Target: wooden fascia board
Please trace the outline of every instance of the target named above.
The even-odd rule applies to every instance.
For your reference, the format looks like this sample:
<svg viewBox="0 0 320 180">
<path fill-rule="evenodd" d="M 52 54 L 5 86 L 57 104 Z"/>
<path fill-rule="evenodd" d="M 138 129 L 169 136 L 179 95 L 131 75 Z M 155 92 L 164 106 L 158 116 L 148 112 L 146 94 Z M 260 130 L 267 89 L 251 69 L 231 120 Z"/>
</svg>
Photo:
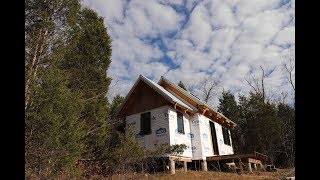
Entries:
<svg viewBox="0 0 320 180">
<path fill-rule="evenodd" d="M 231 127 L 235 127 L 237 125 L 232 121 L 230 120 L 222 114 L 212 109 L 211 107 L 204 103 L 194 97 L 191 97 L 192 95 L 185 93 L 183 93 L 183 90 L 178 89 L 181 88 L 177 86 L 165 78 L 163 77 L 162 76 L 158 83 L 160 85 L 164 87 L 169 89 L 175 93 L 183 99 L 193 106 L 198 108 L 201 112 L 205 109 L 209 109 L 209 112 L 218 117 L 224 119 L 229 123 L 233 124 L 232 125 Z M 221 123 L 219 122 L 215 121 L 218 123 Z M 209 117 L 208 117 L 208 118 L 212 119 Z"/>
<path fill-rule="evenodd" d="M 175 101 L 170 97 L 166 94 L 162 92 L 162 91 L 157 88 L 153 87 L 155 86 L 153 85 L 149 82 L 143 78 L 141 79 L 154 90 L 160 95 L 166 99 L 168 101 L 176 106 L 177 105 L 183 109 L 187 109 L 185 110 L 193 112 L 192 111 L 192 109 L 190 109 L 182 105 Z"/>
<path fill-rule="evenodd" d="M 165 88 L 167 88 L 174 92 L 176 94 L 181 98 L 183 99 L 190 104 L 195 107 L 199 104 L 198 103 L 194 101 L 194 100 L 183 93 L 178 89 L 174 86 L 170 84 L 164 80 L 160 80 L 160 85 Z"/>
</svg>

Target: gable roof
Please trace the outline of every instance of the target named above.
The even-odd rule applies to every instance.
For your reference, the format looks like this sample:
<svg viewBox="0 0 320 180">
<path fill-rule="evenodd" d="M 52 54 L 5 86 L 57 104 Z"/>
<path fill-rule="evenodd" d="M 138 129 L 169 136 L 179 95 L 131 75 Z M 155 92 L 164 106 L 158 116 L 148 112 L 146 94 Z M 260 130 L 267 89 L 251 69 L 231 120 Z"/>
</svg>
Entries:
<svg viewBox="0 0 320 180">
<path fill-rule="evenodd" d="M 207 109 L 213 113 L 217 114 L 218 119 L 220 119 L 220 124 L 221 122 L 223 123 L 225 122 L 229 125 L 227 126 L 235 127 L 236 125 L 236 123 L 235 123 L 223 115 L 207 104 L 196 97 L 192 94 L 174 83 L 173 83 L 167 79 L 162 76 L 158 83 L 159 84 L 166 83 L 175 89 L 179 92 L 183 94 L 185 96 L 189 98 L 197 104 L 197 107 L 202 107 L 202 109 Z M 180 98 L 184 99 L 184 98 L 180 96 Z"/>
<path fill-rule="evenodd" d="M 169 102 L 192 114 L 199 112 L 201 113 L 210 119 L 217 122 L 222 125 L 228 127 L 232 128 L 236 126 L 236 123 L 235 123 L 217 111 L 213 108 L 196 97 L 189 92 L 183 89 L 162 76 L 159 81 L 158 84 L 149 79 L 143 75 L 139 75 L 139 77 L 136 81 L 131 89 L 128 93 L 118 109 L 116 113 L 117 118 L 123 109 L 126 103 L 133 92 L 141 81 L 148 85 L 150 87 Z"/>
<path fill-rule="evenodd" d="M 128 93 L 118 109 L 116 113 L 116 116 L 118 116 L 121 111 L 134 90 L 137 86 L 140 81 L 142 81 L 144 82 L 150 87 L 154 90 L 171 103 L 176 105 L 187 111 L 192 112 L 193 112 L 198 109 L 197 108 L 191 105 L 184 102 L 163 88 L 163 87 L 156 83 L 152 81 L 146 77 L 142 75 L 139 75 L 139 77 L 136 81 L 131 89 Z"/>
</svg>

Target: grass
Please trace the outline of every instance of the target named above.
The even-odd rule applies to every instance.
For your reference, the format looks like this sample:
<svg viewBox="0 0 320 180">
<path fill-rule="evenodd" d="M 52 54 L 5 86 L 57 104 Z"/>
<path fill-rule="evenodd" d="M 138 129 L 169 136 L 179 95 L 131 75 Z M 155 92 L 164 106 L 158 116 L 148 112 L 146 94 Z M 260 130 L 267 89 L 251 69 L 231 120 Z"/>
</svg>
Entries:
<svg viewBox="0 0 320 180">
<path fill-rule="evenodd" d="M 119 175 L 115 175 L 111 178 L 107 178 L 107 179 L 118 180 L 131 179 L 152 180 L 189 180 L 198 179 L 205 180 L 209 179 L 224 180 L 260 180 L 264 179 L 265 180 L 280 179 L 290 171 L 289 169 L 278 169 L 277 172 L 262 172 L 258 171 L 254 172 L 251 174 L 246 174 L 244 173 L 240 175 L 235 173 L 217 172 L 210 171 L 206 172 L 198 171 L 190 171 L 186 172 L 182 171 L 176 171 L 176 174 L 167 174 L 163 173 L 153 174 L 137 174 Z"/>
</svg>

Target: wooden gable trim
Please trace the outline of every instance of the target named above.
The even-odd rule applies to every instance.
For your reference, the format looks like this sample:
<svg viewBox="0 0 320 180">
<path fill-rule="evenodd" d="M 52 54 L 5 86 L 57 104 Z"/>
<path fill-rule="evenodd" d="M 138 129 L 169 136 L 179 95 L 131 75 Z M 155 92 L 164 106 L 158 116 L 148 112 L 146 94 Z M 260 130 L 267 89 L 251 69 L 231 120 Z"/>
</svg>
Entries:
<svg viewBox="0 0 320 180">
<path fill-rule="evenodd" d="M 177 90 L 177 89 L 166 82 L 165 81 L 161 81 L 160 86 L 164 87 L 163 88 L 171 90 L 173 92 L 183 99 L 190 104 L 195 107 L 198 105 L 195 101 L 190 98 L 182 93 L 181 91 Z"/>
<path fill-rule="evenodd" d="M 197 103 L 197 102 L 183 93 L 178 89 L 174 86 L 170 84 L 164 80 L 160 80 L 160 81 L 159 85 L 173 92 L 179 96 L 181 98 L 193 106 L 197 108 L 200 113 L 213 121 L 214 121 L 220 124 L 225 127 L 230 128 L 232 128 L 236 126 L 230 121 L 231 122 L 226 122 L 230 120 L 228 120 L 224 117 L 207 106 L 206 105 Z"/>
</svg>

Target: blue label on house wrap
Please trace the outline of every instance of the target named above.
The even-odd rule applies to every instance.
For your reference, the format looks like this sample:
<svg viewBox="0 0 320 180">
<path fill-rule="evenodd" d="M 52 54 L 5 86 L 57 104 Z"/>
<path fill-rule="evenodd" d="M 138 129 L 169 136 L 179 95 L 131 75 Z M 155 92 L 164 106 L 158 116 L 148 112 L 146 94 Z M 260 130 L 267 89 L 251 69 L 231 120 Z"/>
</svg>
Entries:
<svg viewBox="0 0 320 180">
<path fill-rule="evenodd" d="M 197 147 L 196 149 L 196 146 L 192 146 L 191 149 L 192 151 L 196 151 Z"/>
<path fill-rule="evenodd" d="M 223 140 L 221 138 L 219 141 L 219 144 L 223 145 L 221 144 L 223 144 Z"/>
<path fill-rule="evenodd" d="M 160 128 L 156 130 L 156 133 L 157 135 L 166 133 L 166 128 Z"/>
<path fill-rule="evenodd" d="M 205 133 L 203 133 L 203 139 L 207 140 L 208 139 L 208 135 Z"/>
<path fill-rule="evenodd" d="M 194 139 L 194 134 L 192 133 L 187 133 L 187 137 L 191 139 Z"/>
</svg>

